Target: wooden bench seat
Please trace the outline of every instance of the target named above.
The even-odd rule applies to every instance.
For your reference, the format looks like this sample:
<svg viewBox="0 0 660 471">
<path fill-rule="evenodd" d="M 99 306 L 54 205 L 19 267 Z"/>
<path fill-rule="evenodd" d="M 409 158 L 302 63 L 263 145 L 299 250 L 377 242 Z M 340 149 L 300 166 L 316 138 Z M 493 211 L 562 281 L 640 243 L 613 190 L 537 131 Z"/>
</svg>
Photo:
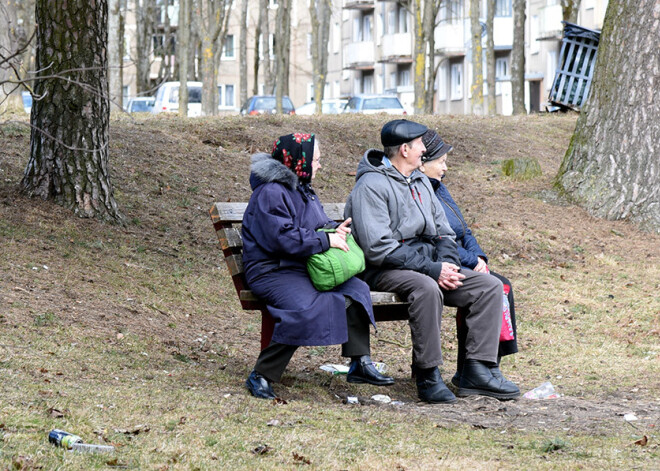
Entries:
<svg viewBox="0 0 660 471">
<path fill-rule="evenodd" d="M 248 203 L 243 202 L 235 203 L 225 203 L 219 202 L 214 204 L 210 210 L 210 215 L 220 243 L 228 270 L 232 278 L 238 298 L 244 310 L 261 310 L 262 318 L 261 347 L 265 348 L 270 342 L 274 326 L 273 321 L 264 303 L 249 290 L 245 278 L 242 259 L 243 242 L 239 226 Z M 399 320 L 407 320 L 409 303 L 401 301 L 395 293 L 371 291 L 371 297 L 374 308 L 374 315 L 377 322 Z M 324 205 L 324 210 L 329 217 L 336 221 L 343 221 L 344 203 L 331 203 Z"/>
</svg>

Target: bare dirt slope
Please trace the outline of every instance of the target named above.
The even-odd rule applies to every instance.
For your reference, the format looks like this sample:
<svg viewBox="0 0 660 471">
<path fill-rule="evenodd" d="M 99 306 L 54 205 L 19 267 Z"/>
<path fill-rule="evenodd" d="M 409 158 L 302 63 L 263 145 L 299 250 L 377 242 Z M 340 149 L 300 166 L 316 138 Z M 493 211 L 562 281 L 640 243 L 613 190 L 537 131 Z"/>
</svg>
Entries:
<svg viewBox="0 0 660 471">
<path fill-rule="evenodd" d="M 11 335 L 20 326 L 35 326 L 43 336 L 49 324 L 68 325 L 77 336 L 107 338 L 110 344 L 126 333 L 153 339 L 158 348 L 154 355 L 182 357 L 211 369 L 221 368 L 235 379 L 217 388 L 243 394 L 242 383 L 258 352 L 259 317 L 240 310 L 221 258 L 207 211 L 214 201 L 248 201 L 250 153 L 269 150 L 277 135 L 302 130 L 316 133 L 322 145 L 323 169 L 314 185 L 324 202 L 344 201 L 353 184 L 356 166 L 365 149 L 379 146 L 379 130 L 387 117 L 278 117 L 187 120 L 161 118 L 144 120 L 114 119 L 111 131 L 111 168 L 117 199 L 127 221 L 126 227 L 113 227 L 73 217 L 68 210 L 18 194 L 18 184 L 28 156 L 29 136 L 24 127 L 8 126 L 0 135 L 0 242 L 3 254 L 0 264 L 0 342 L 9 356 L 21 339 Z M 446 117 L 420 117 L 454 146 L 447 183 L 495 267 L 515 282 L 521 353 L 504 361 L 506 373 L 526 390 L 551 379 L 565 396 L 557 401 L 502 403 L 485 399 L 463 400 L 449 409 L 416 404 L 414 385 L 409 379 L 409 334 L 404 324 L 383 326 L 374 344 L 374 356 L 387 363 L 398 382 L 388 393 L 405 403 L 401 411 L 437 416 L 440 423 L 469 423 L 478 428 L 514 426 L 520 428 L 606 431 L 612 427 L 624 430 L 623 412 L 638 413 L 642 429 L 656 423 L 659 414 L 657 365 L 660 308 L 657 300 L 658 278 L 634 279 L 636 267 L 660 266 L 660 237 L 639 231 L 627 223 L 598 220 L 563 199 L 551 185 L 575 124 L 575 116 L 535 116 L 520 118 Z M 330 403 L 350 392 L 346 384 L 317 372 L 319 363 L 340 361 L 336 350 L 320 348 L 297 354 L 279 391 L 288 398 Z M 516 157 L 537 157 L 544 176 L 527 182 L 516 182 L 500 175 L 501 160 Z M 449 311 L 445 324 L 446 377 L 451 373 L 455 353 L 453 323 Z M 371 389 L 357 391 L 368 404 Z M 296 384 L 318 385 L 322 387 L 298 389 Z"/>
</svg>

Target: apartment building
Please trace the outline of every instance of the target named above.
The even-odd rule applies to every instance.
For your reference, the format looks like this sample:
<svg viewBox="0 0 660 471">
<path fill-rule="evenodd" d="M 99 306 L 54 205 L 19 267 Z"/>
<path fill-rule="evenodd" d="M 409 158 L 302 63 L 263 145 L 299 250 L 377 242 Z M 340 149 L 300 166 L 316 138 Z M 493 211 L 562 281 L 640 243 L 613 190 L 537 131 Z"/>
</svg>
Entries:
<svg viewBox="0 0 660 471">
<path fill-rule="evenodd" d="M 410 113 L 413 109 L 414 95 L 413 82 L 415 70 L 413 57 L 414 37 L 412 17 L 405 5 L 393 0 L 333 0 L 330 36 L 327 46 L 328 70 L 324 94 L 326 98 L 342 98 L 361 93 L 396 94 Z M 435 33 L 437 75 L 433 108 L 436 114 L 471 114 L 470 89 L 472 78 L 472 54 L 469 12 L 470 0 L 443 0 Z M 543 109 L 557 69 L 562 35 L 562 11 L 560 0 L 527 0 L 525 32 L 525 101 L 529 113 Z M 313 99 L 313 82 L 311 52 L 311 25 L 308 0 L 294 0 L 291 12 L 291 59 L 289 95 L 296 107 Z M 512 0 L 496 0 L 494 26 L 496 94 L 497 112 L 506 115 L 512 112 L 510 72 L 510 59 L 513 40 Z M 239 110 L 239 67 L 238 52 L 240 32 L 240 0 L 235 0 L 219 70 L 220 111 L 235 112 Z M 601 29 L 608 0 L 582 0 L 577 23 L 591 29 Z M 259 18 L 258 7 L 250 5 L 248 12 L 248 96 L 252 94 L 254 79 L 255 31 Z M 170 4 L 159 10 L 161 24 L 167 23 L 164 15 L 168 15 L 170 25 L 175 29 L 178 16 L 178 0 L 162 0 Z M 273 46 L 276 39 L 275 15 L 278 7 L 278 0 L 269 0 L 270 28 L 269 43 Z M 125 95 L 134 96 L 135 86 L 129 63 L 125 75 Z M 154 58 L 151 74 L 155 80 L 162 65 L 162 59 Z M 135 30 L 128 17 L 126 44 L 130 47 Z M 264 76 L 262 66 L 257 80 L 259 93 L 264 93 Z M 485 18 L 482 18 L 484 49 L 486 37 Z M 477 0 L 482 2 L 481 11 L 486 12 L 486 0 Z M 167 59 L 169 68 L 174 63 Z M 486 79 L 485 61 L 483 71 Z"/>
</svg>

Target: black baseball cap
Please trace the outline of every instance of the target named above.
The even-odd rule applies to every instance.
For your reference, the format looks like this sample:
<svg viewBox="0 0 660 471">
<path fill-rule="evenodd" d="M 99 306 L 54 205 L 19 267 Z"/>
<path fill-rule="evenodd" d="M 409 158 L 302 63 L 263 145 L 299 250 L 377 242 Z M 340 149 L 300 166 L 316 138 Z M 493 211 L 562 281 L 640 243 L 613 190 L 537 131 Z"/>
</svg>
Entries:
<svg viewBox="0 0 660 471">
<path fill-rule="evenodd" d="M 389 122 L 384 125 L 381 131 L 381 141 L 384 147 L 390 147 L 400 145 L 411 141 L 421 136 L 428 131 L 427 127 L 421 124 L 415 122 L 402 119 L 398 119 Z"/>
</svg>

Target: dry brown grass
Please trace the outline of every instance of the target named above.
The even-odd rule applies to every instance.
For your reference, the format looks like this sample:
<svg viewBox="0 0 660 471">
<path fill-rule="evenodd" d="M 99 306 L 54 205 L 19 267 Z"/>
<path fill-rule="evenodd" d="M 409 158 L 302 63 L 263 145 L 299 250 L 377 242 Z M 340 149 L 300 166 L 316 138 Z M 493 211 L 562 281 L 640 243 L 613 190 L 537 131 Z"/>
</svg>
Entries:
<svg viewBox="0 0 660 471">
<path fill-rule="evenodd" d="M 301 129 L 318 133 L 324 154 L 324 168 L 315 184 L 323 201 L 343 201 L 351 188 L 356 165 L 365 148 L 378 146 L 378 130 L 388 117 L 273 117 L 256 118 L 112 120 L 111 165 L 117 198 L 129 224 L 124 229 L 75 218 L 64 209 L 19 195 L 16 189 L 27 159 L 29 134 L 23 127 L 9 126 L 0 139 L 0 468 L 106 469 L 108 458 L 63 453 L 45 442 L 48 429 L 63 428 L 82 435 L 88 442 L 111 442 L 118 447 L 115 464 L 134 469 L 286 469 L 309 466 L 316 469 L 492 469 L 659 468 L 656 423 L 659 415 L 660 236 L 643 233 L 627 223 L 597 220 L 555 194 L 551 184 L 574 125 L 574 116 L 536 116 L 525 118 L 419 117 L 455 146 L 447 182 L 491 260 L 491 266 L 515 282 L 521 353 L 505 359 L 503 370 L 526 390 L 549 379 L 565 397 L 555 401 L 503 403 L 480 399 L 461 400 L 456 406 L 434 407 L 417 403 L 414 385 L 409 378 L 410 340 L 406 323 L 382 324 L 373 343 L 373 357 L 388 364 L 398 383 L 385 392 L 404 406 L 381 406 L 368 399 L 379 388 L 349 385 L 318 370 L 320 364 L 340 361 L 337 347 L 300 349 L 277 389 L 289 404 L 278 406 L 249 397 L 242 384 L 257 355 L 260 324 L 258 314 L 241 311 L 221 257 L 207 211 L 214 201 L 246 201 L 251 193 L 247 182 L 250 152 L 269 149 L 274 137 Z M 500 176 L 500 161 L 515 156 L 538 158 L 544 176 L 521 184 Z M 446 377 L 453 373 L 455 347 L 452 311 L 445 312 Z M 359 395 L 362 405 L 349 407 L 340 400 L 348 394 Z M 621 414 L 633 412 L 640 420 L 626 424 Z M 251 451 L 266 443 L 270 450 L 261 456 Z M 644 447 L 632 443 L 646 434 L 650 441 Z"/>
</svg>

